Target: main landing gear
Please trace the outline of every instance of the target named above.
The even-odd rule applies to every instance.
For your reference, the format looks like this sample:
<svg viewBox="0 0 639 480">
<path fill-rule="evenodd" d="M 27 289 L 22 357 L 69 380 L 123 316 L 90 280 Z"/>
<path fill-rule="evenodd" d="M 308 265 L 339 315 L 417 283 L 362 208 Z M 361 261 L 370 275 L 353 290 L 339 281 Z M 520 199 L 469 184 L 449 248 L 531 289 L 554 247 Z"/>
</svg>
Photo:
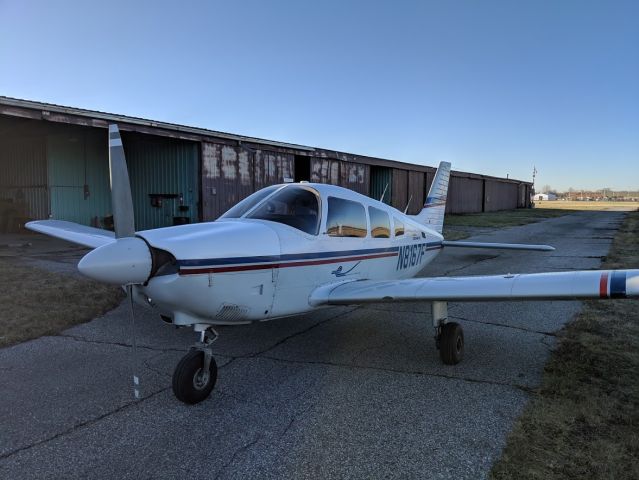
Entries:
<svg viewBox="0 0 639 480">
<path fill-rule="evenodd" d="M 455 322 L 448 322 L 447 302 L 435 301 L 432 304 L 432 309 L 433 325 L 436 330 L 435 340 L 436 346 L 440 353 L 440 357 L 444 364 L 451 365 L 457 364 L 463 359 L 464 349 L 464 339 L 462 326 Z"/>
<path fill-rule="evenodd" d="M 217 378 L 217 365 L 212 353 L 211 345 L 219 337 L 216 331 L 209 326 L 205 326 L 200 330 L 201 338 L 181 360 L 176 367 L 173 375 L 172 384 L 173 391 L 176 397 L 181 401 L 188 404 L 195 404 L 204 400 L 209 396 L 215 385 Z"/>
</svg>

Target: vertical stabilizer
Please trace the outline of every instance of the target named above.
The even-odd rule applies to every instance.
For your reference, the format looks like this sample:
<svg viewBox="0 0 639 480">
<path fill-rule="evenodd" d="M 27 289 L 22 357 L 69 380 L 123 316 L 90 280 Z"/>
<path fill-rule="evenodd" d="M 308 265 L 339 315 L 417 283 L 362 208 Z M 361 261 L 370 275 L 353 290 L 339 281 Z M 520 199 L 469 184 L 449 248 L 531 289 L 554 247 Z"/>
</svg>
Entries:
<svg viewBox="0 0 639 480">
<path fill-rule="evenodd" d="M 436 172 L 433 182 L 429 191 L 423 208 L 421 212 L 414 216 L 416 220 L 434 230 L 441 233 L 443 229 L 444 218 L 451 166 L 450 162 L 440 162 L 439 166 Z"/>
</svg>

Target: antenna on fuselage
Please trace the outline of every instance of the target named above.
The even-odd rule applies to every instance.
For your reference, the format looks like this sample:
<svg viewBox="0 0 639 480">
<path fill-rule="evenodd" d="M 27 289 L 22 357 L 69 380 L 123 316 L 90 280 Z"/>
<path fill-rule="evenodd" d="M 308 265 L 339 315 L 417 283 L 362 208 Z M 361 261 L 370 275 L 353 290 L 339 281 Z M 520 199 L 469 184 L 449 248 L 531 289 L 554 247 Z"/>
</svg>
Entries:
<svg viewBox="0 0 639 480">
<path fill-rule="evenodd" d="M 389 184 L 387 183 L 385 187 L 381 197 L 379 201 L 382 202 L 383 202 L 383 199 L 388 188 Z"/>
<path fill-rule="evenodd" d="M 406 214 L 412 200 L 412 193 L 409 199 L 405 209 L 403 213 Z"/>
</svg>

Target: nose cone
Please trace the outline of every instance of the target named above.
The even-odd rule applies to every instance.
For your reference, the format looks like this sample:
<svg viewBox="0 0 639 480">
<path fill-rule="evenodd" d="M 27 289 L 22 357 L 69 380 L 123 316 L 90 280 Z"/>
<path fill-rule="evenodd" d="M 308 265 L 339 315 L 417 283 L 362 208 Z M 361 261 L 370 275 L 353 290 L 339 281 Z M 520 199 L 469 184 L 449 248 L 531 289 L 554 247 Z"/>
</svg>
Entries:
<svg viewBox="0 0 639 480">
<path fill-rule="evenodd" d="M 152 258 L 147 244 L 139 238 L 129 237 L 118 239 L 114 242 L 100 247 L 90 252 L 82 258 L 78 265 L 79 271 L 86 276 L 101 282 L 120 285 L 142 283 L 148 279 L 152 268 Z"/>
</svg>

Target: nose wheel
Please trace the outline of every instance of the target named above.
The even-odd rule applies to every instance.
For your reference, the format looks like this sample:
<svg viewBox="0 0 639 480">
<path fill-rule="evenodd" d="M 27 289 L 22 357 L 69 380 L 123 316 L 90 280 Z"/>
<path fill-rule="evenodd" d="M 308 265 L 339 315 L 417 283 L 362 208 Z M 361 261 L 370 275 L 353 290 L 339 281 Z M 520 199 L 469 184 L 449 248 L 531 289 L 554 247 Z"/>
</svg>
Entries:
<svg viewBox="0 0 639 480">
<path fill-rule="evenodd" d="M 174 394 L 178 400 L 188 404 L 196 404 L 206 399 L 212 391 L 216 383 L 217 377 L 217 365 L 212 353 L 210 346 L 217 338 L 217 334 L 211 329 L 202 332 L 202 341 L 197 343 L 181 360 L 176 367 L 172 379 L 172 386 Z"/>
</svg>

